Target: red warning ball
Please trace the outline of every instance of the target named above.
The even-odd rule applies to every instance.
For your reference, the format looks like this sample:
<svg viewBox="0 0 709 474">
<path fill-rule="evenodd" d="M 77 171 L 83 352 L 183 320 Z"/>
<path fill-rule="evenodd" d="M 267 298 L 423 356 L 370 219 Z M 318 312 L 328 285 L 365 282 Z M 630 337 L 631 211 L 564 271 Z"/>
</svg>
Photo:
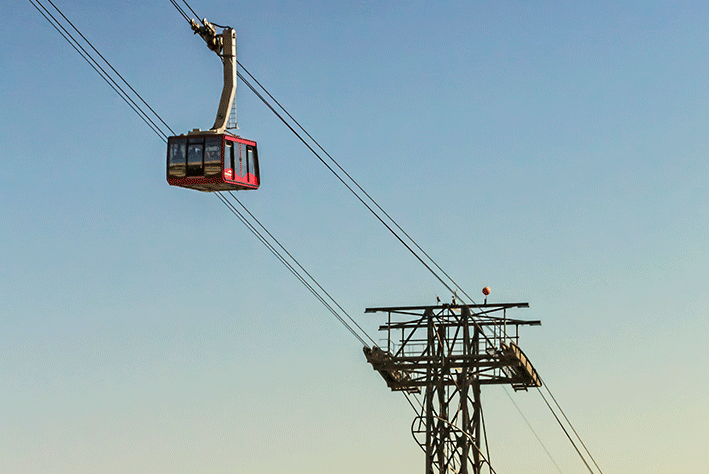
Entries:
<svg viewBox="0 0 709 474">
<path fill-rule="evenodd" d="M 482 289 L 482 293 L 486 296 L 490 294 L 491 292 L 490 288 L 486 286 Z"/>
</svg>

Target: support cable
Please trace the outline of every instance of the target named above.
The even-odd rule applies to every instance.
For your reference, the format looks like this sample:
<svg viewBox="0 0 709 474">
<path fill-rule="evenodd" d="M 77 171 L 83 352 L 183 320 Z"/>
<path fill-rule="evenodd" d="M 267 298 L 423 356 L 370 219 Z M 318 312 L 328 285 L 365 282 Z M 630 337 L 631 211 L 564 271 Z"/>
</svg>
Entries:
<svg viewBox="0 0 709 474">
<path fill-rule="evenodd" d="M 183 0 L 183 2 L 194 15 L 198 21 L 204 25 L 204 24 L 200 18 L 197 14 L 187 2 L 186 0 Z"/>
<path fill-rule="evenodd" d="M 219 198 L 240 221 L 270 250 L 318 300 L 348 329 L 352 335 L 358 339 L 364 346 L 369 347 L 366 342 L 337 312 L 317 291 L 279 251 L 245 218 L 238 209 L 223 196 L 221 192 L 215 192 Z M 292 260 L 302 269 L 302 266 L 286 251 Z M 323 288 L 306 272 L 305 272 L 318 287 Z M 279 242 L 266 231 L 277 244 L 283 248 Z M 368 337 L 367 333 L 360 328 L 361 331 Z M 340 305 L 335 302 L 336 305 L 341 308 Z M 336 300 L 330 298 L 333 302 Z M 246 209 L 240 202 L 239 203 Z"/>
<path fill-rule="evenodd" d="M 253 86 L 253 85 L 238 72 L 237 75 L 256 95 L 296 136 L 335 176 L 395 237 L 440 281 L 452 294 L 454 290 L 434 271 L 421 258 L 376 212 L 355 192 L 352 188 L 316 151 L 274 108 Z"/>
<path fill-rule="evenodd" d="M 552 399 L 554 403 L 573 432 L 583 447 L 585 451 L 591 459 L 593 463 L 600 473 L 603 474 L 603 473 L 599 466 L 574 427 L 559 404 L 556 400 L 549 388 L 546 382 L 544 380 L 543 385 L 548 393 Z"/>
<path fill-rule="evenodd" d="M 188 23 L 189 23 L 190 19 L 189 17 L 182 8 L 176 1 L 177 0 L 170 0 L 170 1 L 173 5 Z"/>
<path fill-rule="evenodd" d="M 443 270 L 440 266 L 379 204 L 376 200 L 369 195 L 360 185 L 312 136 L 248 70 L 237 59 L 237 64 L 259 87 L 329 159 L 349 180 L 411 243 L 416 248 L 452 283 L 454 287 L 467 297 L 471 304 L 475 304 L 474 299 L 468 295 L 448 273 Z M 451 293 L 455 296 L 456 292 L 444 281 L 438 273 L 432 269 L 414 249 L 389 225 L 383 219 L 345 180 L 342 176 L 325 161 L 315 150 L 285 119 L 238 70 L 237 75 L 254 93 L 291 131 L 346 188 L 373 214 L 425 268 Z M 484 311 L 480 311 L 474 316 L 492 318 Z M 484 337 L 491 342 L 480 326 L 479 328 Z M 477 322 L 473 319 L 474 324 L 478 326 Z M 459 298 L 462 303 L 466 302 Z"/>
<path fill-rule="evenodd" d="M 588 470 L 592 474 L 594 474 L 593 471 L 579 449 L 567 430 L 549 403 L 541 390 L 542 389 L 537 388 L 539 393 L 547 406 L 562 429 Z"/>
<path fill-rule="evenodd" d="M 344 313 L 351 322 L 371 341 L 374 346 L 376 343 L 367 333 L 339 304 L 292 255 L 261 223 L 244 205 L 234 194 L 232 191 L 227 191 L 231 196 L 258 225 L 286 254 L 305 274 L 309 278 L 313 281 L 318 288 L 336 305 L 342 313 Z M 369 347 L 366 343 L 365 346 Z"/>
<path fill-rule="evenodd" d="M 323 147 L 281 104 L 237 59 L 237 64 L 295 124 L 329 159 L 355 186 L 362 193 L 371 201 L 374 205 L 427 259 L 459 290 L 474 304 L 474 300 L 457 284 L 455 280 L 446 273 L 438 264 L 379 204 Z M 382 219 L 368 206 L 366 207 L 383 223 Z M 352 193 L 357 195 L 354 190 L 347 186 Z M 453 291 L 444 283 L 447 289 L 453 293 Z M 322 161 L 323 161 L 318 154 L 315 155 Z M 432 273 L 433 272 L 428 266 L 424 264 Z M 386 227 L 393 233 L 392 228 Z M 337 175 L 333 170 L 328 167 L 333 173 Z M 407 246 L 412 253 L 414 252 Z"/>
<path fill-rule="evenodd" d="M 167 136 L 128 95 L 121 87 L 98 63 L 91 55 L 56 18 L 39 0 L 28 0 L 60 34 L 95 71 L 128 105 L 166 144 Z M 61 13 L 55 6 L 55 9 Z"/>
<path fill-rule="evenodd" d="M 422 265 L 442 284 L 452 293 L 455 294 L 454 290 L 402 239 L 400 235 L 393 230 L 362 198 L 360 195 L 355 192 L 352 188 L 313 148 L 283 117 L 254 87 L 239 71 L 237 75 L 254 93 L 296 136 L 333 174 L 373 215 L 377 218 Z M 471 318 L 472 323 L 479 329 L 481 334 L 488 342 L 493 343 L 477 321 L 473 318 Z"/>
<path fill-rule="evenodd" d="M 60 14 L 64 19 L 98 55 L 110 68 L 142 102 L 162 123 L 170 131 L 173 136 L 175 133 L 159 115 L 147 103 L 142 97 L 104 57 L 93 45 L 74 25 L 54 4 L 51 0 L 47 0 Z"/>
<path fill-rule="evenodd" d="M 452 277 L 441 268 L 429 254 L 425 252 L 415 240 L 368 194 L 311 135 L 302 126 L 242 64 L 237 61 L 238 65 L 261 89 L 330 160 L 368 199 L 441 273 L 474 304 L 474 300 L 455 281 Z M 252 84 L 239 73 L 239 77 L 255 94 L 338 179 L 416 258 L 452 293 L 455 294 L 452 288 L 428 265 L 422 259 L 382 218 L 378 213 L 374 211 L 350 185 L 330 166 L 324 160 L 284 118 L 263 96 Z M 558 470 L 561 472 L 557 464 L 523 415 L 522 415 L 537 439 Z M 483 311 L 475 316 L 490 317 Z M 417 411 L 406 394 L 405 395 L 407 400 L 414 410 Z M 487 334 L 480 328 L 484 338 L 488 339 Z M 479 326 L 473 317 L 472 321 L 474 325 Z M 594 463 L 598 467 L 590 452 L 589 454 Z M 515 407 L 522 414 L 519 408 L 515 403 Z M 585 446 L 579 436 L 580 443 Z M 569 423 L 575 433 L 573 426 Z"/>
<path fill-rule="evenodd" d="M 530 423 L 512 397 L 504 386 L 502 387 L 508 397 L 535 437 L 560 474 L 564 474 L 560 468 L 536 432 Z"/>
</svg>

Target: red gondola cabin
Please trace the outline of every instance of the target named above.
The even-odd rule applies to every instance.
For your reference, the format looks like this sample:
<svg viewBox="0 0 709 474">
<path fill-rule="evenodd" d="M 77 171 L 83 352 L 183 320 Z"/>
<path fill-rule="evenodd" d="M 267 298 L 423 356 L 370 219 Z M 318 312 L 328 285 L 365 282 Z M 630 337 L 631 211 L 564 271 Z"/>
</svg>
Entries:
<svg viewBox="0 0 709 474">
<path fill-rule="evenodd" d="M 256 189 L 260 186 L 257 146 L 256 142 L 228 134 L 202 133 L 192 133 L 168 138 L 167 171 L 167 180 L 170 185 L 183 187 L 207 192 Z"/>
</svg>

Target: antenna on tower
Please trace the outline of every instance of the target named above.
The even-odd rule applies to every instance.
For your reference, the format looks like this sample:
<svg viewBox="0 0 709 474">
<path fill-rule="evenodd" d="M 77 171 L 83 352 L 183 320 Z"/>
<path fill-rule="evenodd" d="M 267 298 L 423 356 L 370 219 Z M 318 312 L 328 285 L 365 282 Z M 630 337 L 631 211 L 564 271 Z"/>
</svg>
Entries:
<svg viewBox="0 0 709 474">
<path fill-rule="evenodd" d="M 487 304 L 487 297 L 491 292 L 490 288 L 487 286 L 485 286 L 482 290 L 483 295 L 485 296 L 484 303 Z"/>
</svg>

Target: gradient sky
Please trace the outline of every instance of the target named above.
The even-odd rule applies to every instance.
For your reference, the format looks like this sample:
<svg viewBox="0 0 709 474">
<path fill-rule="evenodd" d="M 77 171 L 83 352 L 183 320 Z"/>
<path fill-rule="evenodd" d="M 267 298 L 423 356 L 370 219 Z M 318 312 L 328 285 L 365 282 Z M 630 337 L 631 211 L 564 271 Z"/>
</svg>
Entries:
<svg viewBox="0 0 709 474">
<path fill-rule="evenodd" d="M 525 328 L 520 343 L 606 473 L 704 473 L 709 463 L 709 357 L 705 347 L 709 329 L 709 8 L 705 2 L 243 1 L 191 1 L 192 7 L 209 20 L 237 28 L 239 59 L 470 295 L 491 286 L 491 301 L 529 301 L 514 317 L 542 320 L 542 327 Z M 0 473 L 193 473 L 197 472 L 392 473 L 422 472 L 424 459 L 409 432 L 414 414 L 402 396 L 390 392 L 363 357 L 359 344 L 212 195 L 167 186 L 164 168 L 165 145 L 91 69 L 27 1 L 6 2 L 0 38 L 0 144 L 3 168 L 0 192 Z M 241 135 L 259 142 L 262 187 L 238 196 L 371 335 L 382 317 L 363 313 L 370 306 L 429 304 L 451 297 L 242 84 L 237 94 Z M 177 133 L 212 125 L 221 88 L 221 65 L 168 2 L 57 2 L 59 7 Z M 482 393 L 493 467 L 500 473 L 557 471 L 501 387 L 485 387 Z M 586 471 L 536 392 L 511 394 L 565 474 Z"/>
</svg>

